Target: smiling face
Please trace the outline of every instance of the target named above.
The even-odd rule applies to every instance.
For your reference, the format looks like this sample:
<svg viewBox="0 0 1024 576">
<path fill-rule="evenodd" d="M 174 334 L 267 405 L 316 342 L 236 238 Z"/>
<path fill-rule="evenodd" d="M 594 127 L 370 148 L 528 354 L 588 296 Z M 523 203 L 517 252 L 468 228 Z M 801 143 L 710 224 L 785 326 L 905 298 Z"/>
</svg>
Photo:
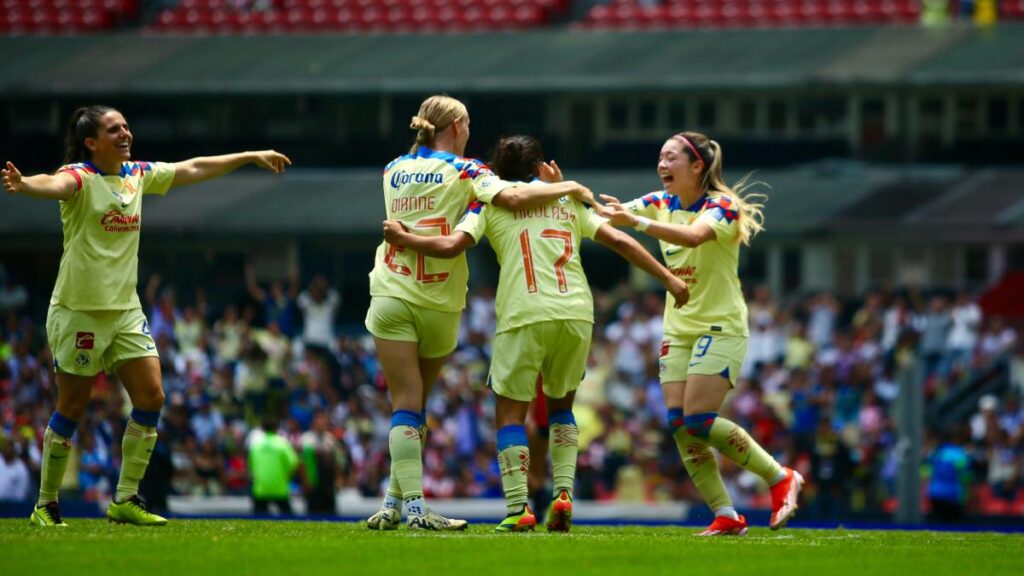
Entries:
<svg viewBox="0 0 1024 576">
<path fill-rule="evenodd" d="M 664 188 L 668 192 L 675 195 L 683 195 L 687 190 L 691 190 L 698 185 L 704 165 L 702 160 L 691 161 L 690 157 L 684 152 L 685 144 L 674 137 L 665 142 L 661 150 L 657 167 L 658 174 Z"/>
<path fill-rule="evenodd" d="M 121 113 L 116 111 L 110 111 L 102 116 L 96 136 L 85 138 L 84 143 L 86 147 L 90 152 L 92 162 L 98 166 L 105 166 L 118 165 L 131 159 L 131 146 L 133 137 L 128 127 L 127 122 Z"/>
</svg>

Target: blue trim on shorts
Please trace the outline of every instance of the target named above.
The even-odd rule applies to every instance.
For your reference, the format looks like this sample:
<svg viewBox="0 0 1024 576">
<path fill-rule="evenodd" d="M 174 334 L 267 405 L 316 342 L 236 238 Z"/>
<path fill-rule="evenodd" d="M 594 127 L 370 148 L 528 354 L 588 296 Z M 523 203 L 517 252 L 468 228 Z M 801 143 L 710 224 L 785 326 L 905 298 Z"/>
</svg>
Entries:
<svg viewBox="0 0 1024 576">
<path fill-rule="evenodd" d="M 130 416 L 132 421 L 147 427 L 156 427 L 159 421 L 160 411 L 145 411 L 137 408 L 133 408 Z"/>
<path fill-rule="evenodd" d="M 62 415 L 55 411 L 54 411 L 48 423 L 48 427 L 55 433 L 58 435 L 68 439 L 72 438 L 78 426 L 78 422 Z"/>
<path fill-rule="evenodd" d="M 406 426 L 417 428 L 423 424 L 423 422 L 419 413 L 407 410 L 398 410 L 393 413 L 391 421 L 391 427 Z"/>
<path fill-rule="evenodd" d="M 497 450 L 500 452 L 510 447 L 517 446 L 528 446 L 528 441 L 524 425 L 509 425 L 502 428 L 497 431 Z"/>
<path fill-rule="evenodd" d="M 573 412 L 570 410 L 564 410 L 551 413 L 549 416 L 549 426 L 556 424 L 576 426 L 576 421 Z"/>
</svg>

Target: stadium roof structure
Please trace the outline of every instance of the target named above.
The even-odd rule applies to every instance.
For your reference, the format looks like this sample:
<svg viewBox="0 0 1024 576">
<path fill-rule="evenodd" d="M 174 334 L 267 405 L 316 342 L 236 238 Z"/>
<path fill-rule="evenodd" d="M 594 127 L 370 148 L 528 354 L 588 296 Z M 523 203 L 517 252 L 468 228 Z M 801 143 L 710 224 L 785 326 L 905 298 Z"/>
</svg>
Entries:
<svg viewBox="0 0 1024 576">
<path fill-rule="evenodd" d="M 5 73 L 0 79 L 0 90 L 8 94 L 111 94 L 126 95 L 294 93 L 343 93 L 358 94 L 448 92 L 559 92 L 757 88 L 870 84 L 941 85 L 1024 85 L 1024 24 L 1004 23 L 992 28 L 952 27 L 939 30 L 914 27 L 872 27 L 837 29 L 617 32 L 562 30 L 500 34 L 403 35 L 152 36 L 145 35 L 5 37 L 2 52 Z"/>
<path fill-rule="evenodd" d="M 856 162 L 829 161 L 789 169 L 767 170 L 754 174 L 754 179 L 769 183 L 765 238 L 790 239 L 904 240 L 938 242 L 1024 242 L 1024 169 L 993 169 L 967 170 L 956 167 L 867 167 Z M 303 236 L 379 236 L 384 213 L 380 170 L 294 170 L 279 178 L 248 170 L 203 184 L 171 191 L 166 197 L 150 196 L 145 201 L 144 228 L 146 236 L 201 235 L 206 238 L 285 234 Z M 0 235 L 58 235 L 61 230 L 57 203 L 0 194 Z M 629 200 L 660 186 L 653 170 L 620 172 L 572 171 L 571 176 L 598 191 Z M 734 173 L 725 175 L 730 183 L 743 175 Z"/>
</svg>

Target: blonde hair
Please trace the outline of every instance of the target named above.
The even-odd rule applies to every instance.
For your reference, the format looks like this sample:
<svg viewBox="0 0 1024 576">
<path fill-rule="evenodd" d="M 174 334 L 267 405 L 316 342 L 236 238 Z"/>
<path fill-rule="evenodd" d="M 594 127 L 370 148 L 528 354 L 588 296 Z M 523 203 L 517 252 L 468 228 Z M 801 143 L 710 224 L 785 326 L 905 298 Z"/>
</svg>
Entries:
<svg viewBox="0 0 1024 576">
<path fill-rule="evenodd" d="M 468 111 L 464 104 L 457 99 L 444 95 L 435 95 L 424 100 L 420 107 L 418 114 L 411 119 L 410 128 L 417 131 L 415 142 L 412 147 L 410 153 L 415 153 L 419 146 L 431 146 L 437 133 L 441 132 L 460 119 L 468 117 Z"/>
<path fill-rule="evenodd" d="M 693 161 L 700 160 L 704 163 L 704 170 L 700 185 L 703 192 L 725 195 L 732 201 L 738 214 L 739 234 L 737 240 L 748 246 L 752 238 L 764 229 L 764 203 L 768 198 L 767 194 L 760 192 L 749 192 L 750 188 L 760 185 L 769 188 L 764 182 L 750 180 L 753 174 L 748 174 L 729 187 L 725 182 L 722 173 L 722 150 L 720 145 L 703 134 L 695 132 L 683 132 L 673 137 L 684 142 L 683 150 Z"/>
</svg>

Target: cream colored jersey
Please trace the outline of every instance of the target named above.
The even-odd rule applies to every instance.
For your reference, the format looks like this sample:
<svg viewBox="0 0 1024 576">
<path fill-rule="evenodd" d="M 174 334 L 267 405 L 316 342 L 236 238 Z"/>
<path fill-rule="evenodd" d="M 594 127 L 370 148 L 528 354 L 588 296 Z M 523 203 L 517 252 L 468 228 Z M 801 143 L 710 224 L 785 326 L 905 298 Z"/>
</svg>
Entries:
<svg viewBox="0 0 1024 576">
<path fill-rule="evenodd" d="M 727 195 L 707 195 L 691 206 L 683 206 L 678 196 L 662 191 L 652 193 L 629 202 L 623 205 L 635 214 L 666 223 L 688 225 L 705 221 L 715 232 L 717 238 L 691 249 L 659 241 L 666 266 L 677 276 L 687 282 L 690 292 L 689 302 L 679 310 L 666 305 L 664 319 L 664 334 L 677 336 L 710 333 L 748 337 L 747 310 L 738 275 L 739 241 L 739 213 Z"/>
<path fill-rule="evenodd" d="M 477 241 L 486 234 L 495 252 L 501 269 L 496 300 L 497 332 L 500 333 L 533 323 L 554 320 L 581 320 L 593 323 L 593 301 L 589 285 L 581 263 L 579 248 L 582 237 L 593 239 L 599 228 L 607 222 L 577 200 L 565 196 L 539 208 L 513 211 L 474 203 L 456 229 L 471 234 Z"/>
<path fill-rule="evenodd" d="M 60 211 L 63 227 L 63 251 L 58 275 L 50 303 L 74 310 L 127 310 L 141 307 L 137 291 L 139 237 L 142 220 L 142 197 L 146 194 L 165 194 L 173 182 L 175 171 L 173 163 L 123 162 L 119 174 L 104 174 L 89 162 L 71 164 L 63 167 L 57 172 L 72 175 L 76 181 L 77 191 L 72 198 L 60 202 Z"/>
<path fill-rule="evenodd" d="M 515 184 L 500 179 L 485 165 L 477 160 L 420 147 L 416 153 L 397 158 L 384 169 L 383 182 L 387 219 L 399 221 L 413 233 L 427 235 L 448 235 L 471 202 L 478 200 L 488 203 L 502 190 Z M 387 296 L 401 299 L 426 308 L 441 311 L 459 311 L 464 308 L 467 289 L 468 271 L 465 254 L 452 259 L 431 258 L 384 242 L 377 249 L 374 268 L 370 274 L 370 296 Z"/>
</svg>

